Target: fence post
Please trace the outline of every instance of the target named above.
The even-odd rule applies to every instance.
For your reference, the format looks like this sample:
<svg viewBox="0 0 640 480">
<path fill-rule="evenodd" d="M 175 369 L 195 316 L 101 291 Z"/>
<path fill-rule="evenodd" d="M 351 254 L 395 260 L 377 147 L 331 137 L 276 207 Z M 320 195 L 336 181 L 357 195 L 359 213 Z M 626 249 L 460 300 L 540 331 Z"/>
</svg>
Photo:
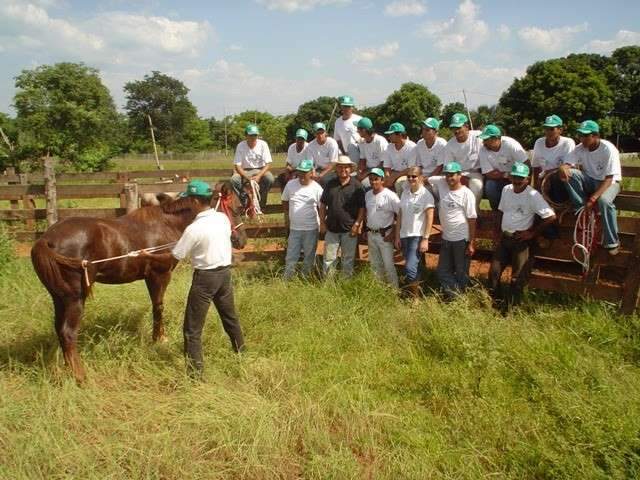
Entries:
<svg viewBox="0 0 640 480">
<path fill-rule="evenodd" d="M 32 195 L 23 195 L 22 198 L 22 208 L 25 210 L 31 210 L 35 209 L 35 203 Z M 28 174 L 22 172 L 19 176 L 19 181 L 20 185 L 28 185 Z M 28 229 L 35 229 L 35 219 L 26 219 L 26 225 Z"/>
<path fill-rule="evenodd" d="M 54 160 L 51 156 L 47 155 L 44 160 L 44 174 L 45 186 L 46 208 L 47 224 L 49 227 L 58 221 L 57 200 L 56 182 L 55 173 L 55 165 Z"/>
<path fill-rule="evenodd" d="M 640 296 L 640 268 L 639 264 L 640 258 L 640 232 L 636 231 L 632 250 L 633 258 L 629 263 L 628 269 L 622 287 L 622 301 L 620 307 L 620 313 L 627 314 L 632 314 L 637 307 Z"/>
<path fill-rule="evenodd" d="M 125 172 L 118 172 L 116 182 L 120 184 L 126 184 L 128 181 L 128 174 Z M 123 187 L 123 191 L 122 191 L 119 196 L 120 202 L 120 208 L 126 208 L 127 204 L 127 201 L 124 189 Z"/>
<path fill-rule="evenodd" d="M 134 210 L 138 208 L 138 187 L 137 183 L 128 183 L 124 185 L 124 195 L 126 200 L 125 203 L 126 212 L 129 213 Z"/>
</svg>

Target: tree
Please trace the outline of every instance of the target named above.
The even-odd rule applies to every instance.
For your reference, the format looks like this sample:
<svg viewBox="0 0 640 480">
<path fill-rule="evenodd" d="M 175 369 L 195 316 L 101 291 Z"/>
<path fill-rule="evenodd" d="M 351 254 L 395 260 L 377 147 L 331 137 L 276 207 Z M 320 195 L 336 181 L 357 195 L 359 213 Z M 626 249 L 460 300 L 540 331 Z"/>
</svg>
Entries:
<svg viewBox="0 0 640 480">
<path fill-rule="evenodd" d="M 16 120 L 8 116 L 7 114 L 0 112 L 0 128 L 4 134 L 4 136 L 0 135 L 0 169 L 3 170 L 9 166 L 15 166 L 15 151 L 17 139 L 17 133 Z"/>
<path fill-rule="evenodd" d="M 401 122 L 406 128 L 408 133 L 411 138 L 418 138 L 421 129 L 420 125 L 422 121 L 428 117 L 439 117 L 441 106 L 441 102 L 439 98 L 428 90 L 428 88 L 420 84 L 410 82 L 402 84 L 399 90 L 395 91 L 387 98 L 385 102 L 376 108 L 377 117 L 373 122 L 381 128 L 387 128 L 392 122 Z"/>
<path fill-rule="evenodd" d="M 636 151 L 640 146 L 638 141 L 640 137 L 640 46 L 627 46 L 615 50 L 612 55 L 612 59 L 616 74 L 613 87 L 615 94 L 614 133 L 619 133 L 622 137 L 622 146 Z"/>
<path fill-rule="evenodd" d="M 292 142 L 295 140 L 295 131 L 300 128 L 303 128 L 310 132 L 313 123 L 320 122 L 328 123 L 330 121 L 331 113 L 334 112 L 333 122 L 339 114 L 338 108 L 333 109 L 337 103 L 337 99 L 333 97 L 322 96 L 313 100 L 306 102 L 299 106 L 296 114 L 288 122 L 286 134 L 288 140 Z M 326 125 L 331 131 L 333 130 L 333 125 Z"/>
<path fill-rule="evenodd" d="M 454 102 L 446 104 L 443 108 L 441 118 L 443 121 L 442 126 L 447 127 L 449 126 L 452 116 L 456 113 L 467 113 L 466 107 L 463 103 L 459 102 Z"/>
<path fill-rule="evenodd" d="M 131 130 L 139 145 L 145 145 L 151 149 L 151 141 L 149 129 L 148 114 L 152 119 L 156 142 L 166 152 L 172 149 L 190 149 L 188 139 L 190 135 L 189 127 L 193 126 L 198 118 L 196 109 L 188 98 L 189 89 L 179 80 L 153 70 L 152 75 L 145 75 L 144 80 L 129 82 L 124 86 L 127 101 L 125 109 L 129 118 Z"/>
<path fill-rule="evenodd" d="M 614 105 L 614 95 L 608 83 L 608 70 L 597 70 L 591 65 L 598 65 L 602 68 L 606 63 L 600 56 L 586 55 L 573 55 L 568 57 L 538 62 L 529 67 L 524 77 L 515 80 L 509 88 L 501 96 L 498 107 L 497 120 L 509 134 L 519 140 L 525 146 L 532 147 L 535 139 L 541 135 L 541 124 L 547 115 L 556 114 L 563 118 L 569 133 L 573 133 L 578 123 L 586 119 L 598 120 L 605 135 L 611 132 L 611 122 L 607 115 Z"/>
<path fill-rule="evenodd" d="M 287 147 L 286 130 L 286 126 L 282 117 L 278 117 L 266 112 L 260 112 L 251 110 L 243 112 L 232 117 L 231 121 L 227 124 L 229 148 L 232 152 L 238 143 L 245 139 L 245 129 L 248 124 L 257 124 L 260 130 L 260 136 L 269 144 L 271 152 L 282 151 Z"/>
<path fill-rule="evenodd" d="M 39 158 L 48 152 L 70 163 L 74 168 L 82 170 L 99 170 L 105 168 L 109 160 L 116 152 L 112 139 L 117 122 L 117 115 L 114 103 L 108 89 L 102 84 L 97 70 L 80 63 L 60 63 L 53 65 L 44 65 L 31 70 L 24 70 L 16 79 L 15 85 L 18 90 L 13 99 L 17 114 L 16 122 L 19 131 L 18 148 L 20 157 Z"/>
<path fill-rule="evenodd" d="M 472 122 L 475 129 L 482 129 L 488 124 L 494 123 L 496 120 L 496 105 L 489 106 L 487 105 L 479 105 L 477 109 L 471 111 Z"/>
</svg>

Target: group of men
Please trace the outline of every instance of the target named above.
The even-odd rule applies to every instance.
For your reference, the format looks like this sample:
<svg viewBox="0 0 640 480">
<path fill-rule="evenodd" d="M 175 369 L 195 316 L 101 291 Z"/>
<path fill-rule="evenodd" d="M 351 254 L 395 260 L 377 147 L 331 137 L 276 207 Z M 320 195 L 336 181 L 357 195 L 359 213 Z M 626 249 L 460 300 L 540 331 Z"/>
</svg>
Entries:
<svg viewBox="0 0 640 480">
<path fill-rule="evenodd" d="M 467 115 L 456 112 L 449 121 L 454 135 L 448 142 L 438 136 L 440 121 L 430 117 L 421 122 L 421 138 L 416 144 L 408 138 L 404 125 L 395 121 L 385 132 L 389 140 L 375 132 L 372 120 L 353 114 L 353 97 L 341 97 L 341 116 L 336 122 L 335 139 L 328 136 L 325 123 L 313 124 L 315 139 L 307 143 L 308 132 L 301 128 L 296 131 L 296 141 L 289 147 L 286 171 L 280 177 L 285 220 L 289 231 L 284 275 L 288 280 L 295 274 L 298 261 L 303 254 L 302 273 L 307 276 L 313 273 L 319 236 L 324 233 L 323 273 L 332 277 L 340 257 L 342 274 L 352 276 L 359 236 L 366 232 L 370 265 L 378 278 L 398 288 L 399 282 L 395 264 L 395 249 L 401 250 L 405 261 L 405 289 L 408 294 L 417 298 L 424 256 L 428 250 L 436 208 L 441 230 L 437 275 L 445 297 L 454 298 L 468 287 L 470 260 L 474 256 L 479 203 L 485 195 L 495 216 L 494 252 L 489 274 L 490 291 L 496 302 L 508 306 L 518 303 L 531 269 L 530 242 L 550 229 L 557 216 L 541 193 L 529 184 L 531 176 L 537 189 L 543 181 L 549 186 L 546 193 L 556 201 L 568 197 L 576 209 L 597 210 L 603 221 L 602 245 L 613 256 L 620 250 L 614 200 L 620 189 L 621 167 L 617 147 L 600 137 L 600 126 L 593 120 L 583 121 L 577 130 L 580 144 L 563 135 L 564 123 L 556 114 L 544 119 L 544 136 L 536 140 L 531 161 L 520 143 L 506 135 L 495 125 L 488 125 L 481 131 L 471 130 Z M 231 262 L 231 226 L 227 217 L 210 208 L 212 191 L 207 183 L 195 179 L 187 187 L 186 195 L 196 198 L 199 214 L 169 254 L 143 254 L 171 256 L 176 261 L 189 257 L 195 270 L 187 304 L 184 324 L 185 352 L 190 372 L 199 377 L 203 369 L 201 336 L 208 305 L 214 302 L 235 352 L 245 350 L 243 336 L 235 309 L 229 269 Z M 265 206 L 274 177 L 270 170 L 272 159 L 267 143 L 260 139 L 257 125 L 246 126 L 246 139 L 237 146 L 231 183 L 239 195 L 246 183 L 259 191 L 261 207 Z M 501 290 L 501 276 L 508 263 L 512 266 L 510 287 L 506 296 Z"/>
<path fill-rule="evenodd" d="M 309 133 L 301 128 L 296 131 L 296 141 L 288 148 L 286 172 L 280 178 L 285 217 L 289 230 L 285 277 L 294 276 L 297 259 L 303 254 L 302 273 L 308 275 L 313 270 L 319 234 L 325 234 L 323 268 L 324 275 L 333 275 L 340 253 L 342 272 L 346 277 L 352 275 L 359 235 L 366 233 L 371 266 L 377 276 L 395 287 L 399 286 L 394 259 L 395 249 L 401 250 L 405 259 L 405 284 L 409 294 L 416 295 L 423 255 L 428 249 L 435 208 L 441 225 L 441 238 L 437 274 L 444 294 L 452 298 L 469 286 L 469 264 L 474 252 L 478 211 L 482 198 L 487 198 L 496 220 L 495 247 L 489 278 L 491 291 L 496 298 L 506 298 L 509 303 L 518 303 L 531 269 L 529 246 L 532 239 L 550 231 L 556 215 L 539 190 L 544 178 L 548 185 L 547 194 L 555 199 L 570 199 L 575 208 L 598 209 L 603 225 L 603 245 L 613 256 L 620 250 L 614 200 L 620 188 L 621 172 L 619 153 L 614 145 L 600 137 L 600 126 L 593 120 L 583 121 L 577 130 L 579 145 L 564 135 L 563 119 L 552 114 L 543 121 L 544 136 L 536 140 L 531 160 L 519 141 L 502 134 L 498 125 L 486 125 L 482 131 L 473 130 L 465 113 L 455 113 L 448 122 L 454 136 L 447 141 L 438 135 L 441 121 L 429 117 L 421 123 L 421 139 L 414 143 L 401 123 L 393 122 L 382 135 L 376 133 L 372 120 L 355 114 L 353 96 L 339 97 L 342 115 L 335 121 L 334 138 L 328 136 L 326 124 L 313 123 L 314 140 L 307 142 Z M 247 138 L 236 150 L 234 183 L 238 186 L 252 177 L 266 193 L 274 181 L 268 170 L 271 157 L 262 145 L 255 125 L 248 125 Z M 512 264 L 512 278 L 509 293 L 503 296 L 500 291 L 500 277 L 507 264 Z"/>
</svg>

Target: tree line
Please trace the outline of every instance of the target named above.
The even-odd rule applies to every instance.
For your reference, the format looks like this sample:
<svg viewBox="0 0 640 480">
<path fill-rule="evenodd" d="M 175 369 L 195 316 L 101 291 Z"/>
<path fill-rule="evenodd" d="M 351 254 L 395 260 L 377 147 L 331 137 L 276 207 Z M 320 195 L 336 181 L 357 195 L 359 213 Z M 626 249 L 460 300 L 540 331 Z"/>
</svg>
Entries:
<svg viewBox="0 0 640 480">
<path fill-rule="evenodd" d="M 118 111 L 109 91 L 101 81 L 98 70 L 81 63 L 64 62 L 22 71 L 15 79 L 16 92 L 14 97 L 15 117 L 0 112 L 0 169 L 10 166 L 37 167 L 40 158 L 48 154 L 56 156 L 72 170 L 97 171 L 107 168 L 111 157 L 122 153 L 151 152 L 150 119 L 159 150 L 166 152 L 181 152 L 231 148 L 244 138 L 244 128 L 247 123 L 257 123 L 265 140 L 277 151 L 284 151 L 299 127 L 310 130 L 312 122 L 328 122 L 335 111 L 336 98 L 324 95 L 304 103 L 292 114 L 278 115 L 252 110 L 221 118 L 201 118 L 188 96 L 190 90 L 179 80 L 155 70 L 142 79 L 126 83 L 124 87 L 126 102 L 123 113 Z M 491 122 L 500 125 L 506 133 L 530 148 L 541 133 L 541 121 L 552 112 L 563 118 L 570 135 L 583 119 L 597 119 L 604 134 L 626 151 L 638 151 L 640 147 L 640 45 L 618 48 L 609 56 L 594 54 L 572 54 L 565 57 L 537 62 L 528 67 L 524 76 L 514 80 L 495 105 L 482 105 L 469 112 L 474 127 L 479 128 Z M 422 84 L 408 82 L 390 94 L 382 104 L 361 109 L 357 113 L 371 118 L 380 133 L 391 123 L 398 121 L 406 126 L 410 137 L 416 139 L 420 132 L 419 122 L 428 116 L 444 119 L 442 136 L 449 137 L 446 126 L 453 112 L 466 111 L 464 104 L 457 102 L 443 105 L 439 97 Z"/>
</svg>

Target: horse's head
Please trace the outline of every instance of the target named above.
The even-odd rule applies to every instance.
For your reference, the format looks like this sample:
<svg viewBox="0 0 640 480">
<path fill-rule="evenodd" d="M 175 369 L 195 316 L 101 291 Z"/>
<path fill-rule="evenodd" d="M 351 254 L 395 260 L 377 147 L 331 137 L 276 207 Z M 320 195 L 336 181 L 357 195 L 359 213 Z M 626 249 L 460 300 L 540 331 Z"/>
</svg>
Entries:
<svg viewBox="0 0 640 480">
<path fill-rule="evenodd" d="M 232 187 L 229 181 L 217 183 L 214 188 L 214 194 L 212 198 L 211 206 L 220 212 L 226 214 L 232 226 L 232 235 L 231 239 L 233 247 L 237 249 L 243 249 L 247 241 L 247 236 L 244 224 L 241 216 L 243 211 L 242 202 Z"/>
</svg>

